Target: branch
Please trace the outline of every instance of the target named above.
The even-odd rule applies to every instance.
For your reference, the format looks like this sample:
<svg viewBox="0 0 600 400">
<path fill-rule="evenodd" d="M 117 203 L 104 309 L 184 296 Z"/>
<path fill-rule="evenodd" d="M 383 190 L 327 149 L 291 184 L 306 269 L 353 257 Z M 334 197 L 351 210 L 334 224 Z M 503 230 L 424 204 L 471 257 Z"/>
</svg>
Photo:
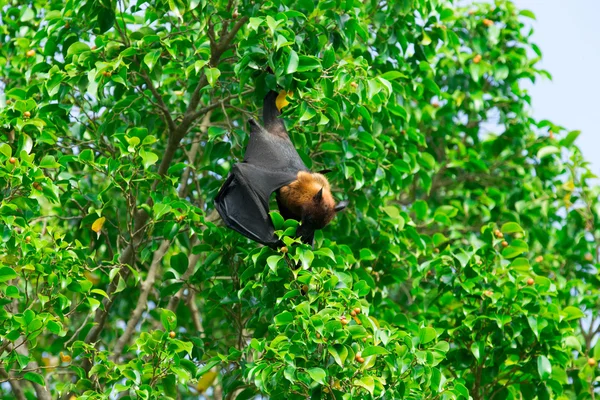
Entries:
<svg viewBox="0 0 600 400">
<path fill-rule="evenodd" d="M 49 392 L 46 387 L 46 382 L 43 386 L 37 383 L 31 382 L 32 385 L 36 393 L 37 399 L 44 400 L 52 400 L 51 396 Z M 22 356 L 29 357 L 29 350 L 28 350 L 25 337 L 21 336 L 16 342 L 13 350 Z M 33 360 L 27 364 L 27 368 L 36 369 L 40 366 Z M 20 338 L 21 342 L 17 344 L 17 342 Z M 45 376 L 44 381 L 45 383 Z"/>
<path fill-rule="evenodd" d="M 158 103 L 158 105 L 164 116 L 171 135 L 173 135 L 176 129 L 176 126 L 172 118 L 169 110 L 162 96 L 154 86 L 152 81 L 148 75 L 146 71 L 142 71 L 142 76 L 146 82 L 147 86 L 150 91 L 156 99 Z"/>
<path fill-rule="evenodd" d="M 249 94 L 255 91 L 254 89 L 250 89 L 238 94 L 231 95 L 220 100 L 207 106 L 201 108 L 196 112 L 192 114 L 192 119 L 196 119 L 202 115 L 217 108 L 222 107 L 226 103 L 235 98 Z"/>
<path fill-rule="evenodd" d="M 133 265 L 137 249 L 143 238 L 145 230 L 139 228 L 137 234 L 132 237 L 130 242 L 123 251 L 119 259 L 121 265 L 120 272 L 110 284 L 106 291 L 107 295 L 102 302 L 102 306 L 96 310 L 94 318 L 94 325 L 86 335 L 85 342 L 89 344 L 97 342 L 100 334 L 104 328 L 108 314 L 112 306 L 119 279 L 127 279 L 130 273 L 128 265 Z M 170 134 L 167 145 L 157 172 L 160 177 L 165 175 L 173 160 L 177 149 L 181 140 L 194 120 L 192 117 L 195 112 L 200 99 L 200 91 L 208 84 L 207 77 L 203 73 L 196 87 L 182 121 Z M 234 37 L 248 19 L 245 15 L 238 20 L 229 33 L 220 40 L 218 45 L 210 58 L 210 65 L 217 65 L 223 52 L 228 49 Z M 150 217 L 141 207 L 134 215 L 134 227 L 138 228 L 144 226 Z M 83 363 L 82 367 L 88 373 L 92 367 L 91 359 L 87 358 Z M 159 180 L 155 180 L 152 186 L 153 191 L 158 186 Z M 153 200 L 149 197 L 146 203 L 152 206 Z M 150 90 L 155 90 L 154 85 L 149 85 Z M 162 101 L 160 95 L 156 101 Z"/>
<path fill-rule="evenodd" d="M 0 368 L 0 376 L 3 380 L 8 381 L 11 387 L 12 392 L 16 400 L 27 400 L 20 382 L 12 376 L 7 373 L 4 368 Z"/>
<path fill-rule="evenodd" d="M 117 362 L 124 348 L 129 342 L 141 317 L 147 306 L 149 293 L 153 287 L 156 277 L 156 275 L 162 260 L 171 243 L 171 240 L 164 240 L 161 244 L 159 248 L 155 253 L 145 281 L 141 284 L 141 290 L 136 307 L 133 312 L 122 335 L 120 337 L 115 345 L 112 356 L 113 362 Z"/>
</svg>

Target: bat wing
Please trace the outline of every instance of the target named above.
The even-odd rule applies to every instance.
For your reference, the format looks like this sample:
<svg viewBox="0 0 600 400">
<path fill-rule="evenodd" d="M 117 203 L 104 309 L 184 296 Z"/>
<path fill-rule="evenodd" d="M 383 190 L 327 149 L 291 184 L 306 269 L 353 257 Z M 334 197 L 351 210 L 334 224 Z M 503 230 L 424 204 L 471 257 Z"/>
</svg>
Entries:
<svg viewBox="0 0 600 400">
<path fill-rule="evenodd" d="M 230 175 L 215 199 L 215 206 L 221 217 L 228 227 L 253 240 L 272 247 L 277 246 L 280 242 L 274 232 L 274 228 L 269 213 L 269 198 L 274 191 L 296 179 L 296 174 L 291 174 L 286 172 L 263 168 L 249 163 L 239 163 L 234 165 Z"/>
</svg>

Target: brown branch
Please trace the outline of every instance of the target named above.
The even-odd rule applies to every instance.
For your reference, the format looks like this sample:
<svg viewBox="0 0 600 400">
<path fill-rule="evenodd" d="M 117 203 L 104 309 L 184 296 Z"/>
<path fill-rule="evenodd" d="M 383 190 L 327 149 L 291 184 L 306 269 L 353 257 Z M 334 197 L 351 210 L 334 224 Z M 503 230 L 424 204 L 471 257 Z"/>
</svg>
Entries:
<svg viewBox="0 0 600 400">
<path fill-rule="evenodd" d="M 13 376 L 8 374 L 4 369 L 5 368 L 0 368 L 0 376 L 4 381 L 8 381 L 11 387 L 12 392 L 16 400 L 25 400 L 27 399 L 25 395 L 22 387 L 20 382 Z"/>
<path fill-rule="evenodd" d="M 143 313 L 147 307 L 149 293 L 153 287 L 159 267 L 163 258 L 171 243 L 171 240 L 164 240 L 154 254 L 154 256 L 146 278 L 141 285 L 141 290 L 136 307 L 130 317 L 124 332 L 117 341 L 114 348 L 112 358 L 114 362 L 117 362 L 122 353 L 124 347 L 128 344 Z"/>
<path fill-rule="evenodd" d="M 152 81 L 148 75 L 146 71 L 142 71 L 142 74 L 141 74 L 145 81 L 149 90 L 157 100 L 159 108 L 162 112 L 164 116 L 171 135 L 175 132 L 176 126 L 170 113 L 169 109 L 165 103 L 163 98 L 154 85 Z"/>
<path fill-rule="evenodd" d="M 96 310 L 94 318 L 94 325 L 86 335 L 85 342 L 89 344 L 96 343 L 104 327 L 109 312 L 112 306 L 119 279 L 127 279 L 130 273 L 128 265 L 132 265 L 136 255 L 136 251 L 143 238 L 145 230 L 138 230 L 138 234 L 134 235 L 120 256 L 121 271 L 110 284 L 106 291 L 107 295 L 102 302 L 102 306 Z M 184 137 L 194 120 L 193 116 L 200 101 L 200 91 L 209 83 L 204 73 L 200 78 L 181 123 L 170 133 L 167 145 L 157 172 L 160 177 L 165 175 L 173 160 L 180 141 Z M 245 16 L 239 19 L 228 34 L 222 37 L 210 58 L 210 65 L 217 65 L 221 56 L 230 46 L 232 40 L 249 18 Z M 133 225 L 138 228 L 146 224 L 150 216 L 142 208 L 135 213 Z M 86 359 L 82 366 L 87 373 L 92 368 L 91 359 Z M 155 180 L 152 186 L 153 191 L 158 186 L 159 180 Z M 151 206 L 153 201 L 150 197 L 146 203 Z"/>
<path fill-rule="evenodd" d="M 254 89 L 250 89 L 241 93 L 233 95 L 228 96 L 218 101 L 207 106 L 201 108 L 196 112 L 192 116 L 193 119 L 196 119 L 202 115 L 217 108 L 222 107 L 226 103 L 235 98 L 249 94 L 255 91 Z"/>
<path fill-rule="evenodd" d="M 37 399 L 44 400 L 52 400 L 51 396 L 47 388 L 46 389 L 46 384 L 42 385 L 31 381 L 31 383 L 36 393 Z M 13 350 L 21 355 L 29 358 L 29 351 L 27 347 L 26 341 L 26 337 L 21 336 L 18 340 L 22 340 L 18 345 L 15 341 L 15 346 Z M 27 365 L 28 368 L 35 369 L 39 368 L 37 362 L 32 359 Z M 44 381 L 45 383 L 45 377 L 43 377 Z"/>
</svg>

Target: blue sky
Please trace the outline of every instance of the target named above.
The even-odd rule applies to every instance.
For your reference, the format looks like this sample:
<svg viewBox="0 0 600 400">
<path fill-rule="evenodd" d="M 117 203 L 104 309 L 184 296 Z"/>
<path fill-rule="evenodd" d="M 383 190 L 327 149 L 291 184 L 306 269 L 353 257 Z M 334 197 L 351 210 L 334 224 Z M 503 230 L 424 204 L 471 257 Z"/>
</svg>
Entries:
<svg viewBox="0 0 600 400">
<path fill-rule="evenodd" d="M 532 98 L 533 116 L 537 119 L 547 119 L 570 130 L 582 130 L 578 143 L 586 159 L 591 162 L 593 172 L 600 175 L 600 111 L 596 98 L 600 92 L 600 31 L 598 23 L 600 12 L 600 0 L 513 0 L 517 7 L 532 10 L 536 15 L 536 20 L 531 22 L 534 30 L 533 40 L 542 50 L 542 60 L 539 66 L 552 74 L 554 80 L 540 79 L 528 89 Z"/>
</svg>

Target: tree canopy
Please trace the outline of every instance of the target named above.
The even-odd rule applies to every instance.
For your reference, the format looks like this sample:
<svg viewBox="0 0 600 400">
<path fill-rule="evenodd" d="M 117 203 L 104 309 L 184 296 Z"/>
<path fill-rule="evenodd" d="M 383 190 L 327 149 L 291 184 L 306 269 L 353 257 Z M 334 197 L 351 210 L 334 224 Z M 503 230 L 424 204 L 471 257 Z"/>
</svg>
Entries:
<svg viewBox="0 0 600 400">
<path fill-rule="evenodd" d="M 590 182 L 594 177 L 575 142 L 579 132 L 533 118 L 525 82 L 551 76 L 536 66 L 542 54 L 531 40 L 531 13 L 506 0 L 465 5 L 452 0 L 305 0 L 79 1 L 33 0 L 4 2 L 0 14 L 0 392 L 3 398 L 76 399 L 253 399 L 594 399 L 598 381 L 600 319 L 598 189 Z M 257 117 L 267 90 L 288 91 L 283 115 L 293 143 L 310 170 L 333 169 L 329 176 L 336 199 L 348 199 L 351 205 L 316 236 L 314 249 L 289 236 L 296 224 L 273 212 L 272 219 L 287 249 L 265 248 L 224 227 L 214 209 L 214 199 L 234 163 L 241 160 L 248 137 L 248 118 Z"/>
</svg>

